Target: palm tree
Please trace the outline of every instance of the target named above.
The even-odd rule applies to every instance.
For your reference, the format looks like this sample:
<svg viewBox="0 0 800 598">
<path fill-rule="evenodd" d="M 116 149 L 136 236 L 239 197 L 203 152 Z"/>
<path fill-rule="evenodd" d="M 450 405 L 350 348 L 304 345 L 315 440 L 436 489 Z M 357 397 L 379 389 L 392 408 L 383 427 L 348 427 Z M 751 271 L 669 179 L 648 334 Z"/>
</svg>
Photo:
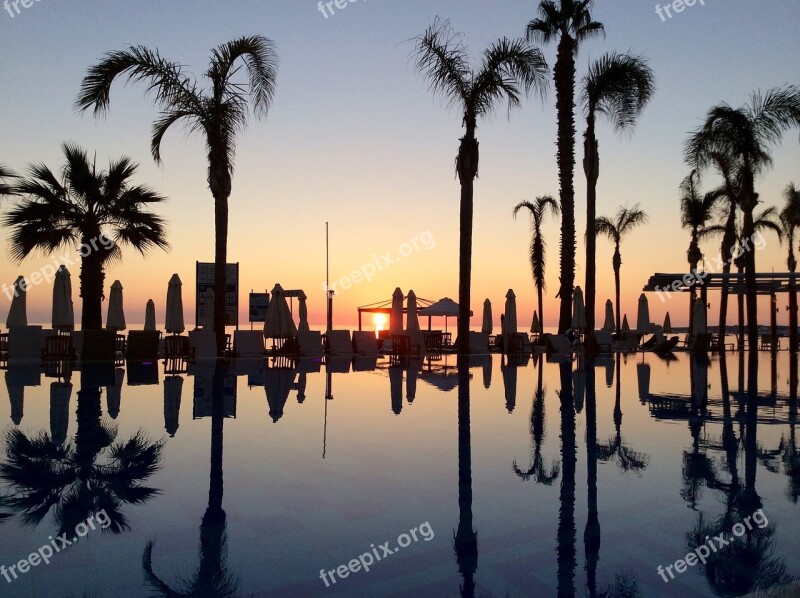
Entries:
<svg viewBox="0 0 800 598">
<path fill-rule="evenodd" d="M 800 225 L 800 191 L 793 183 L 788 185 L 784 192 L 785 203 L 780 214 L 780 220 L 783 232 L 788 241 L 788 247 L 787 266 L 790 273 L 795 273 L 797 264 L 794 254 L 794 242 L 796 230 Z M 797 347 L 797 331 L 798 319 L 797 312 L 798 308 L 796 286 L 795 282 L 792 278 L 789 282 L 789 315 L 790 347 L 795 351 Z"/>
<path fill-rule="evenodd" d="M 546 243 L 541 231 L 543 221 L 549 209 L 554 216 L 558 216 L 560 212 L 558 205 L 551 195 L 537 196 L 534 203 L 523 201 L 514 207 L 513 214 L 515 218 L 520 210 L 524 208 L 530 211 L 531 219 L 531 230 L 532 236 L 530 246 L 530 261 L 535 285 L 537 290 L 538 306 L 541 325 L 544 328 L 543 299 L 543 292 L 546 287 L 545 277 L 546 257 Z"/>
<path fill-rule="evenodd" d="M 708 192 L 701 195 L 699 188 L 700 179 L 697 171 L 692 171 L 682 182 L 680 186 L 681 198 L 681 227 L 690 229 L 691 239 L 687 254 L 689 272 L 696 272 L 699 264 L 703 256 L 699 246 L 699 241 L 716 229 L 708 226 L 713 216 L 713 210 L 720 196 L 719 191 Z M 696 288 L 693 284 L 690 290 L 690 305 L 689 310 L 690 318 L 689 329 L 692 330 L 693 307 L 696 297 Z"/>
<path fill-rule="evenodd" d="M 616 304 L 616 329 L 618 334 L 621 330 L 620 299 L 620 268 L 622 263 L 620 251 L 620 245 L 623 237 L 636 227 L 645 224 L 648 219 L 647 214 L 637 204 L 630 208 L 621 206 L 613 220 L 604 216 L 597 218 L 595 222 L 595 227 L 597 234 L 606 236 L 615 243 L 615 250 L 612 263 L 615 276 Z"/>
<path fill-rule="evenodd" d="M 520 105 L 520 89 L 527 93 L 534 89 L 542 96 L 547 88 L 547 64 L 540 50 L 521 41 L 504 38 L 495 42 L 485 50 L 480 66 L 476 69 L 470 65 L 468 52 L 459 35 L 453 32 L 448 21 L 437 19 L 423 34 L 416 38 L 415 68 L 428 79 L 431 92 L 444 96 L 450 106 L 457 107 L 463 114 L 464 135 L 461 139 L 456 162 L 456 169 L 461 187 L 460 212 L 459 293 L 458 340 L 460 353 L 468 353 L 473 217 L 473 184 L 478 174 L 479 152 L 475 135 L 478 119 L 489 115 L 503 98 L 507 100 L 509 109 Z"/>
<path fill-rule="evenodd" d="M 572 316 L 572 298 L 574 286 L 576 242 L 574 192 L 575 142 L 575 126 L 574 103 L 576 70 L 575 57 L 582 43 L 593 36 L 604 34 L 604 29 L 601 23 L 592 20 L 590 11 L 594 0 L 541 0 L 538 10 L 539 16 L 528 23 L 526 30 L 528 40 L 547 44 L 558 39 L 557 59 L 553 72 L 555 86 L 558 129 L 557 138 L 557 163 L 559 175 L 561 213 L 562 211 L 560 254 L 560 297 L 559 334 L 563 333 L 570 327 Z"/>
<path fill-rule="evenodd" d="M 780 220 L 781 216 L 773 206 L 762 211 L 754 216 L 753 227 L 754 233 L 760 233 L 766 231 L 771 231 L 776 233 L 780 244 L 783 238 L 783 226 Z M 733 260 L 737 268 L 738 274 L 740 279 L 745 268 L 746 262 L 745 254 L 749 251 L 745 249 L 745 238 L 741 227 L 734 226 L 735 234 L 733 247 L 738 249 L 733 250 L 736 256 Z M 740 292 L 737 297 L 738 307 L 738 316 L 740 343 L 741 344 L 744 327 L 744 297 Z M 721 334 L 724 334 L 724 321 L 721 321 Z M 726 271 L 730 271 L 730 266 L 728 263 Z M 719 340 L 722 342 L 722 335 Z"/>
<path fill-rule="evenodd" d="M 212 49 L 209 67 L 205 74 L 209 82 L 209 90 L 201 89 L 194 78 L 186 75 L 181 64 L 166 60 L 159 53 L 142 46 L 131 46 L 126 50 L 109 53 L 100 62 L 89 69 L 82 83 L 76 106 L 81 112 L 92 108 L 96 117 L 109 109 L 111 85 L 118 76 L 126 76 L 128 81 L 144 82 L 154 94 L 154 103 L 162 110 L 152 129 L 151 151 L 156 163 L 161 163 L 161 145 L 164 135 L 177 122 L 185 123 L 190 131 L 203 133 L 208 157 L 208 182 L 215 204 L 215 297 L 225 297 L 228 223 L 228 199 L 231 193 L 236 136 L 247 125 L 248 103 L 252 105 L 256 117 L 266 117 L 274 96 L 278 59 L 273 43 L 262 35 L 238 38 Z M 225 301 L 215 301 L 214 328 L 216 333 L 218 354 L 222 355 L 225 342 Z M 238 81 L 239 61 L 244 65 L 247 82 Z"/>
<path fill-rule="evenodd" d="M 13 195 L 13 188 L 3 181 L 9 179 L 16 178 L 16 176 L 9 168 L 4 166 L 5 165 L 0 164 L 0 197 L 4 196 Z"/>
<path fill-rule="evenodd" d="M 587 334 L 593 332 L 595 325 L 596 264 L 596 232 L 592 224 L 596 218 L 596 188 L 599 175 L 599 150 L 595 130 L 597 116 L 605 116 L 619 134 L 632 130 L 639 115 L 651 98 L 655 89 L 653 74 L 645 59 L 627 54 L 610 53 L 605 55 L 590 65 L 588 74 L 583 78 L 581 99 L 587 123 L 585 134 L 583 167 L 587 180 L 586 274 L 585 283 L 585 299 Z"/>
<path fill-rule="evenodd" d="M 78 428 L 73 442 L 56 445 L 46 431 L 31 439 L 18 429 L 8 431 L 5 438 L 5 460 L 0 465 L 0 477 L 12 492 L 2 498 L 2 505 L 20 516 L 25 523 L 37 525 L 53 510 L 59 535 L 66 533 L 72 535 L 76 525 L 94 513 L 104 509 L 110 521 L 107 531 L 117 534 L 130 528 L 121 508 L 126 504 L 142 504 L 159 494 L 159 490 L 142 485 L 160 466 L 162 442 L 150 442 L 141 431 L 125 442 L 117 442 L 117 428 L 101 421 L 101 392 L 99 388 L 84 386 L 78 394 L 77 422 Z"/>
<path fill-rule="evenodd" d="M 741 185 L 738 204 L 744 215 L 743 236 L 749 239 L 754 233 L 754 222 L 753 213 L 758 203 L 758 195 L 755 189 L 756 178 L 771 165 L 770 149 L 779 142 L 787 129 L 800 126 L 800 87 L 789 85 L 769 90 L 764 94 L 757 92 L 753 93 L 749 104 L 736 109 L 724 103 L 711 108 L 704 123 L 689 138 L 685 146 L 685 157 L 690 166 L 701 171 L 714 165 L 714 155 L 722 155 L 738 166 L 741 173 Z M 757 300 L 755 251 L 747 251 L 744 257 L 745 265 L 745 284 L 747 299 L 748 334 L 750 346 L 755 348 L 757 341 Z"/>
<path fill-rule="evenodd" d="M 133 185 L 131 179 L 139 166 L 125 156 L 109 163 L 108 170 L 99 172 L 84 150 L 66 142 L 62 147 L 66 162 L 60 180 L 44 163 L 29 166 L 29 176 L 13 186 L 13 191 L 24 198 L 4 215 L 2 224 L 11 228 L 10 251 L 13 260 L 22 260 L 36 250 L 51 253 L 62 247 L 81 245 L 80 295 L 83 299 L 82 312 L 82 329 L 102 329 L 102 303 L 106 265 L 121 258 L 121 245 L 128 245 L 144 255 L 153 247 L 168 250 L 163 219 L 148 210 L 149 205 L 164 202 L 165 198 L 146 186 Z"/>
</svg>

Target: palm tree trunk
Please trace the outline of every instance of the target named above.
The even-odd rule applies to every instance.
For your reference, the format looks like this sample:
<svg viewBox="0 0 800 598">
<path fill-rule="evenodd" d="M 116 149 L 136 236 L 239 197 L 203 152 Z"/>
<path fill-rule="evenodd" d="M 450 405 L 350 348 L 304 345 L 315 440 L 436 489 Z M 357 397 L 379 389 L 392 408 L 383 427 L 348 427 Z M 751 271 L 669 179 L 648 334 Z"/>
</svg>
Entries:
<svg viewBox="0 0 800 598">
<path fill-rule="evenodd" d="M 690 287 L 689 300 L 689 334 L 692 335 L 694 317 L 693 314 L 693 308 L 695 301 L 697 297 L 697 289 L 695 283 Z M 689 273 L 697 271 L 697 264 L 700 262 L 693 262 L 690 258 L 689 263 Z"/>
<path fill-rule="evenodd" d="M 575 67 L 574 54 L 575 42 L 569 35 L 562 33 L 558 47 L 556 64 L 554 70 L 558 126 L 557 143 L 557 162 L 559 174 L 561 211 L 560 268 L 560 291 L 559 334 L 563 334 L 571 325 L 572 298 L 574 289 L 576 242 L 575 238 L 574 171 L 575 159 L 574 155 L 575 137 L 574 107 Z"/>
<path fill-rule="evenodd" d="M 591 334 L 595 328 L 596 280 L 596 231 L 595 227 L 596 213 L 596 188 L 599 175 L 599 165 L 598 146 L 594 126 L 594 113 L 590 112 L 587 122 L 587 129 L 584 144 L 584 151 L 585 155 L 583 165 L 587 181 L 587 212 L 586 235 L 586 266 L 585 287 L 586 333 Z"/>
<path fill-rule="evenodd" d="M 560 363 L 561 394 L 560 398 L 562 475 L 559 500 L 560 507 L 557 534 L 557 583 L 559 596 L 573 596 L 575 592 L 576 544 L 575 503 L 576 454 L 575 423 L 575 416 L 571 372 L 571 364 Z"/>
<path fill-rule="evenodd" d="M 214 328 L 216 335 L 217 355 L 222 357 L 225 345 L 226 286 L 228 222 L 228 201 L 231 191 L 231 180 L 229 162 L 224 150 L 213 148 L 209 154 L 209 185 L 215 201 L 215 266 L 214 303 Z"/>
<path fill-rule="evenodd" d="M 587 521 L 584 533 L 584 542 L 587 577 L 587 584 L 590 596 L 596 596 L 596 571 L 599 558 L 601 531 L 599 520 L 597 482 L 597 427 L 596 404 L 595 368 L 593 363 L 587 363 L 586 405 L 586 439 L 587 461 L 587 486 L 588 490 L 587 505 Z"/>
<path fill-rule="evenodd" d="M 739 348 L 741 351 L 744 347 L 745 323 L 744 296 L 740 290 L 737 295 L 738 317 L 738 342 Z M 738 278 L 740 279 L 743 272 L 742 267 L 737 267 Z"/>
<path fill-rule="evenodd" d="M 102 302 L 105 276 L 101 256 L 96 252 L 92 252 L 86 257 L 82 258 L 80 278 L 80 295 L 82 299 L 82 305 L 81 326 L 83 330 L 102 330 Z"/>
<path fill-rule="evenodd" d="M 223 445 L 224 419 L 224 389 L 228 365 L 223 361 L 218 360 L 212 381 L 212 412 L 209 493 L 208 506 L 203 518 L 204 525 L 219 525 L 225 522 L 225 514 L 223 508 Z"/>
<path fill-rule="evenodd" d="M 798 317 L 797 308 L 798 310 L 796 284 L 794 279 L 790 279 L 789 284 L 789 335 L 790 349 L 793 353 L 797 351 L 797 333 Z M 788 265 L 790 274 L 794 274 L 796 269 L 796 261 L 794 257 L 793 246 L 794 242 L 793 231 L 788 235 L 789 255 Z M 794 355 L 791 360 L 795 361 Z"/>
<path fill-rule="evenodd" d="M 722 273 L 726 275 L 730 273 L 735 243 L 735 207 L 731 205 L 729 214 L 727 219 L 721 247 L 721 255 L 724 260 Z M 719 350 L 724 352 L 724 339 L 726 331 L 728 301 L 730 290 L 730 282 L 727 278 L 723 277 L 721 289 L 718 332 L 719 342 Z"/>
<path fill-rule="evenodd" d="M 543 302 L 543 291 L 542 287 L 537 285 L 537 294 L 539 313 L 539 317 L 541 332 L 544 333 L 544 325 Z"/>
<path fill-rule="evenodd" d="M 615 280 L 616 317 L 616 332 L 621 334 L 621 322 L 622 318 L 621 311 L 621 288 L 620 279 L 621 257 L 619 249 L 619 244 L 617 244 L 613 258 L 613 265 Z"/>
<path fill-rule="evenodd" d="M 458 354 L 467 354 L 469 350 L 469 337 L 471 281 L 471 264 L 472 242 L 474 186 L 474 181 L 478 171 L 479 149 L 475 134 L 476 119 L 474 115 L 465 115 L 466 133 L 461 139 L 457 161 L 457 170 L 461 186 L 460 213 L 459 291 L 458 340 Z"/>
<path fill-rule="evenodd" d="M 745 252 L 745 278 L 746 300 L 747 319 L 748 341 L 751 350 L 756 348 L 758 339 L 757 304 L 756 273 L 755 251 L 751 249 Z M 747 239 L 752 238 L 754 229 L 752 209 L 744 208 L 743 238 Z"/>
</svg>

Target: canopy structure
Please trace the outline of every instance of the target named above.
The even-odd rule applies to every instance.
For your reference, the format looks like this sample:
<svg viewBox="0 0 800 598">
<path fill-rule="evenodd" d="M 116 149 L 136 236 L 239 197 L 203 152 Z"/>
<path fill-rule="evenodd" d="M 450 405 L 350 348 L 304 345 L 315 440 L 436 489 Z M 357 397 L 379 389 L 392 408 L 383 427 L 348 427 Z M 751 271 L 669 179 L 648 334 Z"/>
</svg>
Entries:
<svg viewBox="0 0 800 598">
<path fill-rule="evenodd" d="M 359 331 L 362 331 L 362 314 L 384 314 L 388 319 L 391 315 L 392 298 L 388 299 L 388 300 L 366 305 L 364 306 L 358 307 L 359 325 Z M 432 301 L 418 297 L 416 299 L 418 314 L 420 313 L 420 310 L 428 306 L 432 305 Z M 403 314 L 407 311 L 405 305 L 403 308 Z M 407 300 L 407 296 L 402 299 Z"/>
<path fill-rule="evenodd" d="M 452 317 L 458 317 L 459 313 L 459 305 L 451 299 L 447 297 L 445 297 L 420 310 L 419 315 L 428 316 L 428 320 L 429 324 L 428 329 L 431 329 L 431 317 L 445 317 L 445 330 L 447 330 L 447 318 Z M 470 309 L 469 316 L 473 317 L 473 312 Z"/>
</svg>

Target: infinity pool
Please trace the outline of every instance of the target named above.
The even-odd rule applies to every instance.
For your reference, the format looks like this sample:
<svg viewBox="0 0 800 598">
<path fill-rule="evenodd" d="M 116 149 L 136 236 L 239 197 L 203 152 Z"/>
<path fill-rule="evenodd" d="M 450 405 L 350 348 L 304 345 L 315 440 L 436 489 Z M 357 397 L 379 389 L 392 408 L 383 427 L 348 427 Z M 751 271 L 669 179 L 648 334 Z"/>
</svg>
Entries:
<svg viewBox="0 0 800 598">
<path fill-rule="evenodd" d="M 258 596 L 598 596 L 611 590 L 622 596 L 734 596 L 791 583 L 800 573 L 800 453 L 796 436 L 797 384 L 788 353 L 760 353 L 756 381 L 737 354 L 697 362 L 684 353 L 671 362 L 643 354 L 563 363 L 526 361 L 509 364 L 500 356 L 470 357 L 467 388 L 460 389 L 456 357 L 390 367 L 387 359 L 284 364 L 263 360 L 219 366 L 198 363 L 182 374 L 165 374 L 165 366 L 92 369 L 58 378 L 44 375 L 37 366 L 10 366 L 0 393 L 0 419 L 3 423 L 0 543 L 0 594 L 11 596 L 253 595 Z"/>
</svg>

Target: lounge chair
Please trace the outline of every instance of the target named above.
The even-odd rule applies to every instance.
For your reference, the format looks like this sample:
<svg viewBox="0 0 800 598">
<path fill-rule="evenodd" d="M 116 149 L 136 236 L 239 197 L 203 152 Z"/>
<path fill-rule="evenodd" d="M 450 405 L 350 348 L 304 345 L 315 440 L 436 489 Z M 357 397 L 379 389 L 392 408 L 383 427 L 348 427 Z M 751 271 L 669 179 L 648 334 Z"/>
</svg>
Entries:
<svg viewBox="0 0 800 598">
<path fill-rule="evenodd" d="M 8 359 L 8 345 L 9 333 L 0 333 L 0 362 L 6 362 Z"/>
<path fill-rule="evenodd" d="M 377 356 L 379 353 L 377 340 L 372 332 L 358 331 L 353 333 L 353 343 L 356 354 L 370 356 Z"/>
<path fill-rule="evenodd" d="M 575 349 L 571 344 L 568 338 L 564 335 L 545 335 L 545 344 L 547 353 L 564 354 L 570 355 L 575 353 Z"/>
<path fill-rule="evenodd" d="M 153 362 L 157 361 L 158 357 L 159 342 L 161 337 L 161 333 L 157 331 L 134 330 L 128 333 L 126 356 L 129 362 Z"/>
<path fill-rule="evenodd" d="M 195 348 L 190 346 L 189 339 L 187 336 L 170 335 L 165 337 L 165 360 L 182 360 L 193 361 L 196 355 Z"/>
<path fill-rule="evenodd" d="M 353 348 L 353 342 L 349 330 L 331 330 L 326 333 L 326 347 L 329 355 L 351 355 L 354 353 Z M 377 355 L 377 350 L 375 354 Z"/>
<path fill-rule="evenodd" d="M 780 350 L 780 338 L 771 334 L 765 334 L 760 336 L 760 350 Z"/>
<path fill-rule="evenodd" d="M 37 360 L 41 358 L 45 337 L 41 326 L 27 326 L 25 327 L 15 327 L 9 330 L 8 335 L 8 356 L 10 360 L 23 359 Z M 49 332 L 55 334 L 54 330 Z"/>
<path fill-rule="evenodd" d="M 661 340 L 653 349 L 652 352 L 660 355 L 664 355 L 670 353 L 675 350 L 678 345 L 680 341 L 678 336 L 674 336 L 670 338 Z"/>
<path fill-rule="evenodd" d="M 608 332 L 603 330 L 599 330 L 594 332 L 589 336 L 588 343 L 588 348 L 590 353 L 611 353 L 614 348 L 614 343 L 613 336 Z"/>
<path fill-rule="evenodd" d="M 55 361 L 60 362 L 75 362 L 76 356 L 71 337 L 66 335 L 61 335 L 55 334 L 45 339 L 45 346 L 41 351 L 41 357 L 43 362 L 51 362 Z M 113 357 L 113 346 L 112 348 L 112 359 Z"/>
<path fill-rule="evenodd" d="M 300 355 L 308 357 L 318 357 L 323 355 L 324 353 L 322 342 L 322 337 L 320 331 L 300 331 L 298 334 L 297 339 Z"/>
<path fill-rule="evenodd" d="M 216 333 L 212 330 L 194 330 L 189 332 L 188 337 L 189 346 L 194 349 L 196 359 L 217 359 Z"/>
<path fill-rule="evenodd" d="M 412 344 L 410 335 L 391 335 L 391 343 L 390 364 L 396 364 L 405 363 L 411 358 L 421 358 L 421 347 L 417 344 Z"/>
<path fill-rule="evenodd" d="M 85 330 L 83 333 L 83 344 L 80 355 L 81 361 L 108 362 L 115 362 L 116 338 L 116 332 L 111 330 Z"/>
<path fill-rule="evenodd" d="M 471 331 L 469 334 L 469 348 L 470 354 L 484 355 L 489 353 L 489 335 Z"/>
<path fill-rule="evenodd" d="M 326 373 L 347 373 L 350 371 L 351 363 L 353 359 L 349 356 L 327 356 L 325 359 Z"/>
<path fill-rule="evenodd" d="M 233 352 L 236 357 L 263 357 L 265 352 L 263 331 L 248 331 L 238 330 L 234 332 L 233 343 Z"/>
<path fill-rule="evenodd" d="M 443 336 L 441 331 L 429 331 L 424 333 L 426 352 L 435 355 L 439 355 L 442 353 L 443 341 Z"/>
<path fill-rule="evenodd" d="M 368 357 L 370 356 L 355 356 L 353 359 L 352 368 L 353 372 L 374 371 L 377 366 L 377 356 Z"/>
</svg>

